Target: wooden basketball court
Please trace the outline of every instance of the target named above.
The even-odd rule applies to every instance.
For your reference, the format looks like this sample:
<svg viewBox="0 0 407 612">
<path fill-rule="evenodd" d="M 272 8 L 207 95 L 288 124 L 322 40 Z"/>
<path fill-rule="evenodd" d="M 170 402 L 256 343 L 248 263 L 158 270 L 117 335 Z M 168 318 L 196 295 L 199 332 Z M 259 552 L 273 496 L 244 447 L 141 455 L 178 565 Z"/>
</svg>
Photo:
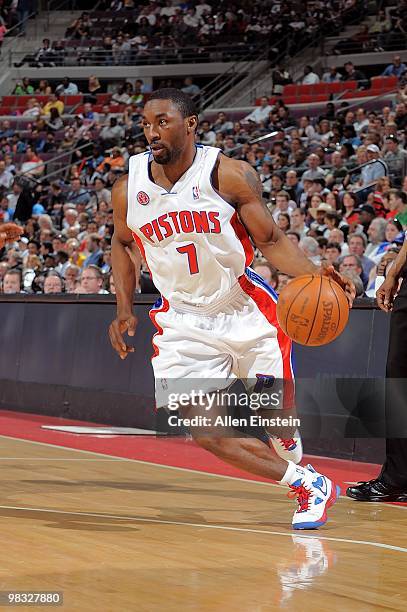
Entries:
<svg viewBox="0 0 407 612">
<path fill-rule="evenodd" d="M 360 504 L 342 497 L 331 512 L 328 524 L 319 531 L 293 532 L 289 524 L 294 507 L 286 498 L 286 487 L 148 463 L 0 436 L 1 491 L 0 508 L 1 527 L 0 572 L 0 591 L 64 591 L 64 609 L 75 611 L 229 611 L 260 612 L 279 609 L 344 611 L 405 610 L 407 605 L 406 571 L 407 567 L 407 507 L 385 504 Z"/>
</svg>

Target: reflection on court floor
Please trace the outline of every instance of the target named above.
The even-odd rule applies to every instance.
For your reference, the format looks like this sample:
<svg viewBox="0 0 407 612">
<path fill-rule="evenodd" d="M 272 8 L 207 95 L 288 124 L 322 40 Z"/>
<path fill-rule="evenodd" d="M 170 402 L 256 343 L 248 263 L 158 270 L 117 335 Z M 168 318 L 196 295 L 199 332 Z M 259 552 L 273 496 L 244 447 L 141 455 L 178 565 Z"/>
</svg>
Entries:
<svg viewBox="0 0 407 612">
<path fill-rule="evenodd" d="M 0 590 L 43 590 L 64 592 L 64 610 L 128 611 L 191 610 L 260 612 L 279 609 L 368 611 L 380 609 L 405 610 L 407 605 L 405 574 L 407 567 L 406 506 L 385 504 L 360 504 L 342 497 L 331 512 L 331 520 L 319 531 L 296 534 L 291 529 L 292 504 L 286 499 L 286 488 L 269 484 L 83 451 L 8 436 L 0 436 L 1 499 Z M 185 461 L 189 452 L 196 463 L 192 444 L 184 444 Z M 78 443 L 73 434 L 58 434 L 71 437 L 71 446 Z M 29 426 L 21 428 L 21 435 L 28 436 Z M 159 439 L 148 441 L 159 450 Z M 109 439 L 100 438 L 99 443 L 108 445 Z M 133 438 L 135 449 L 139 443 Z"/>
</svg>

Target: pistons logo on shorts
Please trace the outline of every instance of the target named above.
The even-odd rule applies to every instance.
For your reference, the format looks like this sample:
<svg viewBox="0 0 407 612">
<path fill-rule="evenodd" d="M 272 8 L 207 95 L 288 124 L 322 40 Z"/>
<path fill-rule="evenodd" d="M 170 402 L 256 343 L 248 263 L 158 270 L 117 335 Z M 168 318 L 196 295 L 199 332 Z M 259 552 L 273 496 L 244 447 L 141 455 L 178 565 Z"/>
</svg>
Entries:
<svg viewBox="0 0 407 612">
<path fill-rule="evenodd" d="M 140 205 L 147 205 L 150 201 L 150 199 L 148 195 L 143 191 L 139 191 L 137 194 L 137 200 Z"/>
</svg>

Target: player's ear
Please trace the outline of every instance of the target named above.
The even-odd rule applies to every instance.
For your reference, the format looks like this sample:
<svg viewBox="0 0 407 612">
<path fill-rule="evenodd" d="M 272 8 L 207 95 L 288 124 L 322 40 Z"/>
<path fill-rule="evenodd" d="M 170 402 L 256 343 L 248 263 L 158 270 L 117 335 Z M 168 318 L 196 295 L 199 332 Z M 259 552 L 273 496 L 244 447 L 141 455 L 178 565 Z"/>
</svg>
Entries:
<svg viewBox="0 0 407 612">
<path fill-rule="evenodd" d="M 196 116 L 190 116 L 187 120 L 187 127 L 188 133 L 196 131 L 198 123 L 198 120 Z"/>
</svg>

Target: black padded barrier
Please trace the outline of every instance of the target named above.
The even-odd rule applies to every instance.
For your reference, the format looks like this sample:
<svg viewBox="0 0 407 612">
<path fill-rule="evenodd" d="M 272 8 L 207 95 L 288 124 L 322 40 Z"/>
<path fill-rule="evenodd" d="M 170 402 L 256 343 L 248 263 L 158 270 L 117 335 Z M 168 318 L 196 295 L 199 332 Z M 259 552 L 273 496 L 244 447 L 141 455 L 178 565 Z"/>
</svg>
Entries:
<svg viewBox="0 0 407 612">
<path fill-rule="evenodd" d="M 115 425 L 156 429 L 157 417 L 154 407 L 154 384 L 151 363 L 152 348 L 151 339 L 155 331 L 147 313 L 158 296 L 136 295 L 135 310 L 139 322 L 134 339 L 129 339 L 136 349 L 124 362 L 112 351 L 106 330 L 115 314 L 115 297 L 108 295 L 93 296 L 77 295 L 47 296 L 46 295 L 0 295 L 0 408 Z M 338 339 L 327 346 L 314 348 L 295 345 L 293 362 L 298 384 L 298 401 L 304 414 L 313 414 L 316 420 L 305 444 L 307 451 L 343 457 L 355 456 L 363 460 L 380 460 L 383 446 L 380 431 L 374 425 L 383 420 L 382 390 L 387 349 L 389 317 L 375 306 L 374 299 L 361 299 L 356 301 L 346 329 Z M 362 427 L 351 423 L 365 410 L 373 417 Z M 329 414 L 332 420 L 317 422 L 320 414 Z M 336 427 L 339 433 L 334 443 L 328 437 Z M 302 380 L 311 382 L 302 386 Z M 310 383 L 314 391 L 310 395 Z"/>
</svg>

